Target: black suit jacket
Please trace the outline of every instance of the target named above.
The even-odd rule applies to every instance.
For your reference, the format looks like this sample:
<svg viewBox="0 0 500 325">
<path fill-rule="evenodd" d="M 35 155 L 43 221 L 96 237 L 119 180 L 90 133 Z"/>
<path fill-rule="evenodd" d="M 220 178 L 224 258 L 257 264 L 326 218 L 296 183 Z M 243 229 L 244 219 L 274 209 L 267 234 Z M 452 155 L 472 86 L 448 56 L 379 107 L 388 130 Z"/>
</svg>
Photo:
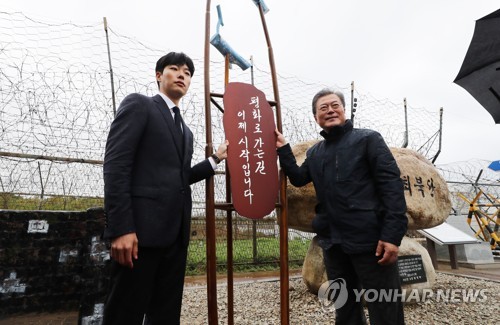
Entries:
<svg viewBox="0 0 500 325">
<path fill-rule="evenodd" d="M 160 95 L 149 97 L 138 94 L 131 94 L 123 100 L 111 125 L 107 141 L 103 168 L 104 180 L 105 209 L 107 222 L 104 234 L 104 238 L 111 238 L 134 232 L 138 235 L 139 246 L 152 247 L 165 247 L 170 245 L 180 236 L 186 246 L 189 241 L 190 224 L 192 203 L 190 184 L 212 176 L 214 171 L 209 161 L 205 160 L 191 167 L 193 148 L 193 134 L 183 121 L 184 148 L 181 147 L 180 135 L 175 128 L 174 120 L 166 103 Z"/>
</svg>

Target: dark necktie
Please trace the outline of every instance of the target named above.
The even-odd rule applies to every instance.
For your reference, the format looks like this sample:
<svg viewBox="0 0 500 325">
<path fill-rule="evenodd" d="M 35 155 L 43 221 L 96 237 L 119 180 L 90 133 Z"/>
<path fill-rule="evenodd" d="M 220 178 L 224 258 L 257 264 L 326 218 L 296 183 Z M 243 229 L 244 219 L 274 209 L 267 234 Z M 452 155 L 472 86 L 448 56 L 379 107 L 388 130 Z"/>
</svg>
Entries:
<svg viewBox="0 0 500 325">
<path fill-rule="evenodd" d="M 178 107 L 176 106 L 175 105 L 172 109 L 174 113 L 174 119 L 177 130 L 179 133 L 180 134 L 182 135 L 183 133 L 181 125 L 181 120 L 182 120 L 180 115 L 180 111 Z"/>
<path fill-rule="evenodd" d="M 179 136 L 181 152 L 183 155 L 184 151 L 184 142 L 183 131 L 181 126 L 182 122 L 181 123 L 182 119 L 181 117 L 179 108 L 176 106 L 175 105 L 172 109 L 174 113 L 174 120 L 177 131 Z"/>
</svg>

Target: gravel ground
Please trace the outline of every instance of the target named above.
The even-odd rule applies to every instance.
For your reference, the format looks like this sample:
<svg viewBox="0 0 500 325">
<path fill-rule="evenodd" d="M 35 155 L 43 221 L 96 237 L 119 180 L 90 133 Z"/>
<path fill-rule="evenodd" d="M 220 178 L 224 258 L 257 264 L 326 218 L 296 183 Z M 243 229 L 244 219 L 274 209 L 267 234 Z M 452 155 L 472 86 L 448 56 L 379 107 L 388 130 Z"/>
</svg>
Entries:
<svg viewBox="0 0 500 325">
<path fill-rule="evenodd" d="M 432 291 L 451 289 L 466 290 L 472 289 L 482 290 L 486 300 L 482 302 L 446 302 L 442 299 L 438 300 L 434 297 L 421 303 L 405 305 L 405 319 L 407 325 L 420 324 L 426 325 L 453 324 L 491 324 L 500 325 L 500 281 L 482 280 L 437 272 L 437 285 Z M 247 324 L 280 324 L 280 312 L 279 281 L 263 282 L 241 282 L 235 281 L 234 290 L 234 324 L 238 325 Z M 330 311 L 325 311 L 315 295 L 309 293 L 300 277 L 290 280 L 290 324 L 334 324 L 334 313 Z M 181 324 L 194 325 L 207 325 L 207 305 L 206 300 L 207 290 L 197 282 L 191 282 L 184 291 L 183 312 Z M 78 323 L 78 311 L 49 314 L 33 314 L 21 315 L 6 319 L 0 321 L 0 325 L 69 325 Z M 220 324 L 227 324 L 227 294 L 225 285 L 218 284 L 218 315 Z"/>
<path fill-rule="evenodd" d="M 500 283 L 496 282 L 438 273 L 436 285 L 433 289 L 433 296 L 423 302 L 404 305 L 406 325 L 419 324 L 454 324 L 495 324 L 500 322 Z M 234 288 L 234 324 L 280 324 L 280 310 L 279 281 L 269 282 L 235 283 Z M 308 292 L 301 278 L 290 280 L 290 324 L 334 324 L 334 312 L 325 310 L 316 296 Z M 181 324 L 207 324 L 207 287 L 190 287 L 185 289 L 184 295 Z M 219 284 L 218 288 L 218 318 L 220 324 L 227 324 L 227 287 Z M 462 290 L 483 290 L 475 302 L 465 302 L 462 298 Z M 437 299 L 436 295 L 439 291 L 446 293 L 446 289 L 454 289 L 458 291 L 458 295 L 450 296 L 456 298 L 447 301 L 442 297 Z"/>
</svg>

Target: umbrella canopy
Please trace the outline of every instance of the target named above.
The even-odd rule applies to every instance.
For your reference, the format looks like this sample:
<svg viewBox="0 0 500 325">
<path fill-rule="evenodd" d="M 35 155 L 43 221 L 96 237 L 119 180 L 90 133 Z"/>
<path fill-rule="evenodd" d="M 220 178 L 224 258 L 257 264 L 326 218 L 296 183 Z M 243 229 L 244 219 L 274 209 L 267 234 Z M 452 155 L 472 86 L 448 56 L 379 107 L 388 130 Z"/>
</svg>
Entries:
<svg viewBox="0 0 500 325">
<path fill-rule="evenodd" d="M 454 81 L 470 93 L 493 117 L 495 123 L 500 124 L 500 10 L 498 10 L 476 21 L 474 32 L 472 39 L 460 70 Z"/>
<path fill-rule="evenodd" d="M 500 160 L 495 161 L 491 162 L 491 164 L 487 167 L 494 171 L 500 171 Z"/>
</svg>

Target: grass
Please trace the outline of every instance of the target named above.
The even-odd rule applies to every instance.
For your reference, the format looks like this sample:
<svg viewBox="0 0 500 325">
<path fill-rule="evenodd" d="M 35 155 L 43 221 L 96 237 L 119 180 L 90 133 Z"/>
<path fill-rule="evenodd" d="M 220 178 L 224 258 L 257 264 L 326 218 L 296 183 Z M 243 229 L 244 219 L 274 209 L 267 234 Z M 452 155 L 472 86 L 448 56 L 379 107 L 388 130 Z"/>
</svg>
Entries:
<svg viewBox="0 0 500 325">
<path fill-rule="evenodd" d="M 47 197 L 42 200 L 41 198 L 32 196 L 24 196 L 7 193 L 0 193 L 0 209 L 23 210 L 52 210 L 75 211 L 82 211 L 92 207 L 103 206 L 103 198 L 92 198 L 88 197 L 84 198 L 68 196 Z"/>
<path fill-rule="evenodd" d="M 279 246 L 279 238 L 262 237 L 257 239 L 257 251 L 254 256 L 253 243 L 252 239 L 233 241 L 233 268 L 234 272 L 251 272 L 275 270 L 279 268 L 280 253 Z M 187 271 L 187 275 L 198 275 L 206 273 L 206 244 L 204 240 L 191 241 L 188 252 Z M 301 267 L 308 248 L 310 243 L 310 239 L 296 239 L 288 241 L 288 252 L 289 268 L 295 268 Z M 227 240 L 216 242 L 217 273 L 224 273 L 227 269 Z"/>
</svg>

